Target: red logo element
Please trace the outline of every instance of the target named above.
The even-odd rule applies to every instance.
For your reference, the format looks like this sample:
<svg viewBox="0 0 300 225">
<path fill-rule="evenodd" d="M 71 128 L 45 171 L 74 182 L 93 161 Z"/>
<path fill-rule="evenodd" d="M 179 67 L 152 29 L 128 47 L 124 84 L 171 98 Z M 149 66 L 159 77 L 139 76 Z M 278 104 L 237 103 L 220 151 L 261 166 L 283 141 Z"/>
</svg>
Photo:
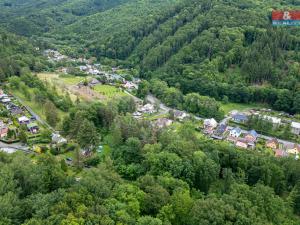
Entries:
<svg viewBox="0 0 300 225">
<path fill-rule="evenodd" d="M 275 10 L 273 11 L 272 12 L 272 20 L 300 20 L 300 10 L 290 11 L 281 11 Z"/>
</svg>

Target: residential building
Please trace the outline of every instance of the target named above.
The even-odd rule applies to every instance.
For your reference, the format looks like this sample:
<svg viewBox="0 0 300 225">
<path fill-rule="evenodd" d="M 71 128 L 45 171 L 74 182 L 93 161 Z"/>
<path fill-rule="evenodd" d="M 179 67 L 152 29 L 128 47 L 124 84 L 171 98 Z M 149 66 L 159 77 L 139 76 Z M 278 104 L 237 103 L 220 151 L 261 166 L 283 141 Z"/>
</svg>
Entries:
<svg viewBox="0 0 300 225">
<path fill-rule="evenodd" d="M 293 134 L 300 135 L 300 123 L 296 122 L 292 122 L 291 125 L 291 131 Z"/>
<path fill-rule="evenodd" d="M 214 135 L 212 136 L 215 140 L 216 139 L 222 140 L 224 138 L 224 134 L 227 130 L 227 125 L 225 124 L 220 124 L 217 129 L 214 133 Z"/>
<path fill-rule="evenodd" d="M 236 142 L 235 146 L 241 148 L 247 149 L 248 147 L 248 141 L 245 139 L 238 139 Z"/>
<path fill-rule="evenodd" d="M 239 123 L 244 123 L 248 121 L 248 116 L 244 114 L 238 113 L 234 115 L 233 114 L 232 118 L 234 122 Z"/>
<path fill-rule="evenodd" d="M 266 143 L 266 147 L 269 148 L 274 149 L 278 149 L 279 145 L 279 143 L 277 139 L 275 137 L 274 139 L 268 140 Z"/>
<path fill-rule="evenodd" d="M 8 127 L 4 126 L 3 125 L 0 129 L 0 138 L 6 137 L 7 135 L 9 130 Z"/>
<path fill-rule="evenodd" d="M 209 128 L 207 127 L 212 128 L 216 128 L 218 124 L 216 120 L 213 118 L 209 119 L 205 119 L 204 122 L 204 128 Z"/>
<path fill-rule="evenodd" d="M 138 89 L 138 85 L 132 82 L 128 81 L 126 81 L 124 85 L 123 83 L 123 87 L 130 90 L 137 89 Z"/>
<path fill-rule="evenodd" d="M 31 121 L 25 116 L 21 116 L 23 117 L 18 118 L 18 122 L 21 124 L 27 124 Z"/>
<path fill-rule="evenodd" d="M 189 116 L 188 115 L 186 112 L 178 110 L 175 110 L 174 113 L 174 117 L 180 121 L 182 121 Z"/>
<path fill-rule="evenodd" d="M 61 136 L 61 135 L 57 133 L 53 133 L 52 136 L 52 142 L 56 144 L 63 144 L 67 143 L 67 140 Z"/>
<path fill-rule="evenodd" d="M 300 153 L 300 147 L 299 145 L 294 143 L 289 143 L 291 144 L 287 144 L 283 147 L 285 147 L 286 151 L 288 154 L 292 154 L 296 155 Z"/>
<path fill-rule="evenodd" d="M 137 111 L 144 113 L 148 113 L 151 114 L 155 112 L 154 105 L 150 104 L 147 104 L 143 106 Z"/>
<path fill-rule="evenodd" d="M 236 138 L 240 136 L 242 132 L 242 131 L 239 127 L 235 127 L 237 128 L 234 128 L 231 130 L 229 135 L 232 137 L 235 137 Z"/>
<path fill-rule="evenodd" d="M 281 123 L 281 118 L 274 117 L 265 115 L 261 117 L 263 118 L 263 119 L 268 121 L 272 123 L 274 127 L 278 127 Z"/>
<path fill-rule="evenodd" d="M 39 125 L 38 127 L 37 123 L 31 123 L 27 124 L 27 127 L 28 131 L 34 134 L 38 133 L 39 129 Z"/>
<path fill-rule="evenodd" d="M 287 157 L 288 155 L 289 154 L 285 151 L 280 149 L 276 149 L 278 150 L 275 150 L 275 157 Z"/>
<path fill-rule="evenodd" d="M 254 130 L 252 130 L 245 135 L 245 139 L 249 142 L 254 142 L 252 143 L 256 142 L 258 135 L 256 131 Z"/>
</svg>

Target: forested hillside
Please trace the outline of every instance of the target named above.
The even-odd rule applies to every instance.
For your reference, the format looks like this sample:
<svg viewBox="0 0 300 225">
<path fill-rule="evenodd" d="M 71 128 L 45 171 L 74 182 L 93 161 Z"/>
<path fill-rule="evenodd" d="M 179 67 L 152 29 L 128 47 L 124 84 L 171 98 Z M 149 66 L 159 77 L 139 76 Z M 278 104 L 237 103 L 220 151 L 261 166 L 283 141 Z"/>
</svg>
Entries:
<svg viewBox="0 0 300 225">
<path fill-rule="evenodd" d="M 149 78 L 157 77 L 168 82 L 169 85 L 179 87 L 183 93 L 194 92 L 214 97 L 218 100 L 228 97 L 230 101 L 243 103 L 254 102 L 266 103 L 278 110 L 282 110 L 294 113 L 300 111 L 299 102 L 299 52 L 300 36 L 299 29 L 288 27 L 271 27 L 270 15 L 273 8 L 291 8 L 295 9 L 300 6 L 298 1 L 257 1 L 253 0 L 237 1 L 177 1 L 141 1 L 126 4 L 116 8 L 81 19 L 75 23 L 66 27 L 66 29 L 50 33 L 51 40 L 59 40 L 59 46 L 68 46 L 68 51 L 76 54 L 84 54 L 100 58 L 105 57 L 122 60 L 125 65 L 139 68 L 142 77 Z"/>
<path fill-rule="evenodd" d="M 30 36 L 35 34 L 39 34 L 50 31 L 51 29 L 75 22 L 78 18 L 109 9 L 129 1 L 131 0 L 112 0 L 114 1 L 107 0 L 38 0 L 40 1 L 32 0 L 23 1 L 21 0 L 0 0 L 0 6 L 1 10 L 0 15 L 0 23 L 9 30 L 21 35 Z"/>
<path fill-rule="evenodd" d="M 299 9 L 300 5 L 299 1 L 290 0 L 278 1 L 237 0 L 233 1 L 197 0 L 181 0 L 153 1 L 149 0 L 89 1 L 72 0 L 62 1 L 2 1 L 3 9 L 0 13 L 1 23 L 8 29 L 29 36 L 39 34 L 38 39 L 61 49 L 68 55 L 94 57 L 99 59 L 108 58 L 128 67 L 136 67 L 144 78 L 159 78 L 178 88 L 185 94 L 195 92 L 213 97 L 219 100 L 226 98 L 233 102 L 247 103 L 252 102 L 266 103 L 276 109 L 294 113 L 300 112 L 299 92 L 298 88 L 300 76 L 299 54 L 300 34 L 299 28 L 285 27 L 272 27 L 270 18 L 272 9 Z"/>
<path fill-rule="evenodd" d="M 26 73 L 31 70 L 34 71 L 40 71 L 46 68 L 47 64 L 41 55 L 38 49 L 32 45 L 29 41 L 24 38 L 15 35 L 4 31 L 0 29 L 0 80 L 3 81 L 8 77 L 13 75 L 17 75 L 19 76 Z"/>
</svg>

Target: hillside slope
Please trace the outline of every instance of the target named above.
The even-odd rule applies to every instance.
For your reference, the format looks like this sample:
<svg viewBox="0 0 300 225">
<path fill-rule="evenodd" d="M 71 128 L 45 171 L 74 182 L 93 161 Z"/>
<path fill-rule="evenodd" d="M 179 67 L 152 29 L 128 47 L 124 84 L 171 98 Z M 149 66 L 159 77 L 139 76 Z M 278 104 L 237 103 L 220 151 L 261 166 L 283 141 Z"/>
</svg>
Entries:
<svg viewBox="0 0 300 225">
<path fill-rule="evenodd" d="M 131 0 L 116 0 L 112 1 L 106 0 L 37 0 L 14 0 L 10 1 L 4 0 L 0 0 L 0 6 L 1 10 L 0 15 L 0 23 L 9 30 L 22 35 L 30 36 L 34 34 L 40 34 L 44 32 L 47 32 L 54 28 L 61 27 L 64 25 L 73 23 L 82 17 L 106 10 L 127 2 Z"/>
<path fill-rule="evenodd" d="M 148 0 L 88 1 L 74 0 L 42 2 L 37 5 L 30 0 L 18 1 L 20 5 L 10 6 L 0 13 L 0 19 L 8 15 L 1 23 L 17 32 L 28 35 L 40 33 L 39 38 L 74 56 L 96 57 L 101 61 L 104 57 L 117 61 L 125 66 L 134 67 L 140 71 L 141 77 L 148 79 L 155 77 L 167 81 L 169 85 L 179 87 L 183 93 L 198 92 L 203 95 L 208 95 L 220 100 L 228 97 L 230 101 L 243 103 L 254 102 L 267 103 L 276 109 L 295 113 L 300 112 L 299 88 L 300 72 L 300 32 L 298 28 L 286 27 L 271 27 L 271 9 L 300 9 L 299 1 L 290 0 L 280 1 L 274 0 L 270 1 L 244 0 L 240 1 L 194 0 Z M 33 6 L 40 7 L 39 11 L 33 10 Z M 11 16 L 17 15 L 13 20 Z M 2 0 L 2 4 L 7 4 Z"/>
</svg>

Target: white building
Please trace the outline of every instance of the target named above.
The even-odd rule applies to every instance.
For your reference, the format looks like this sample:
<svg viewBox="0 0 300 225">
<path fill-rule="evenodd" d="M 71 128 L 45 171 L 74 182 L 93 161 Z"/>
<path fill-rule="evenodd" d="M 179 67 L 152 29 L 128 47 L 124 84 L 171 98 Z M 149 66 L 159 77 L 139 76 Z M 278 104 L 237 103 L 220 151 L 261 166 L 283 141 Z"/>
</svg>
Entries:
<svg viewBox="0 0 300 225">
<path fill-rule="evenodd" d="M 204 122 L 204 126 L 205 128 L 209 127 L 212 128 L 216 128 L 218 124 L 216 120 L 213 118 L 209 119 L 205 119 Z"/>
<path fill-rule="evenodd" d="M 293 134 L 300 135 L 300 123 L 296 122 L 292 122 L 291 125 L 291 131 Z"/>
<path fill-rule="evenodd" d="M 60 135 L 61 134 L 53 133 L 52 136 L 52 142 L 58 144 L 62 144 L 67 143 L 67 140 Z"/>
<path fill-rule="evenodd" d="M 151 114 L 155 112 L 154 105 L 150 104 L 147 104 L 143 106 L 138 110 L 143 113 L 147 113 Z"/>
<path fill-rule="evenodd" d="M 281 123 L 281 118 L 274 117 L 265 115 L 262 117 L 264 120 L 267 120 L 271 122 L 274 126 L 279 126 Z"/>
<path fill-rule="evenodd" d="M 30 120 L 25 116 L 21 116 L 23 117 L 18 118 L 18 122 L 21 124 L 25 124 L 30 122 Z"/>
</svg>

